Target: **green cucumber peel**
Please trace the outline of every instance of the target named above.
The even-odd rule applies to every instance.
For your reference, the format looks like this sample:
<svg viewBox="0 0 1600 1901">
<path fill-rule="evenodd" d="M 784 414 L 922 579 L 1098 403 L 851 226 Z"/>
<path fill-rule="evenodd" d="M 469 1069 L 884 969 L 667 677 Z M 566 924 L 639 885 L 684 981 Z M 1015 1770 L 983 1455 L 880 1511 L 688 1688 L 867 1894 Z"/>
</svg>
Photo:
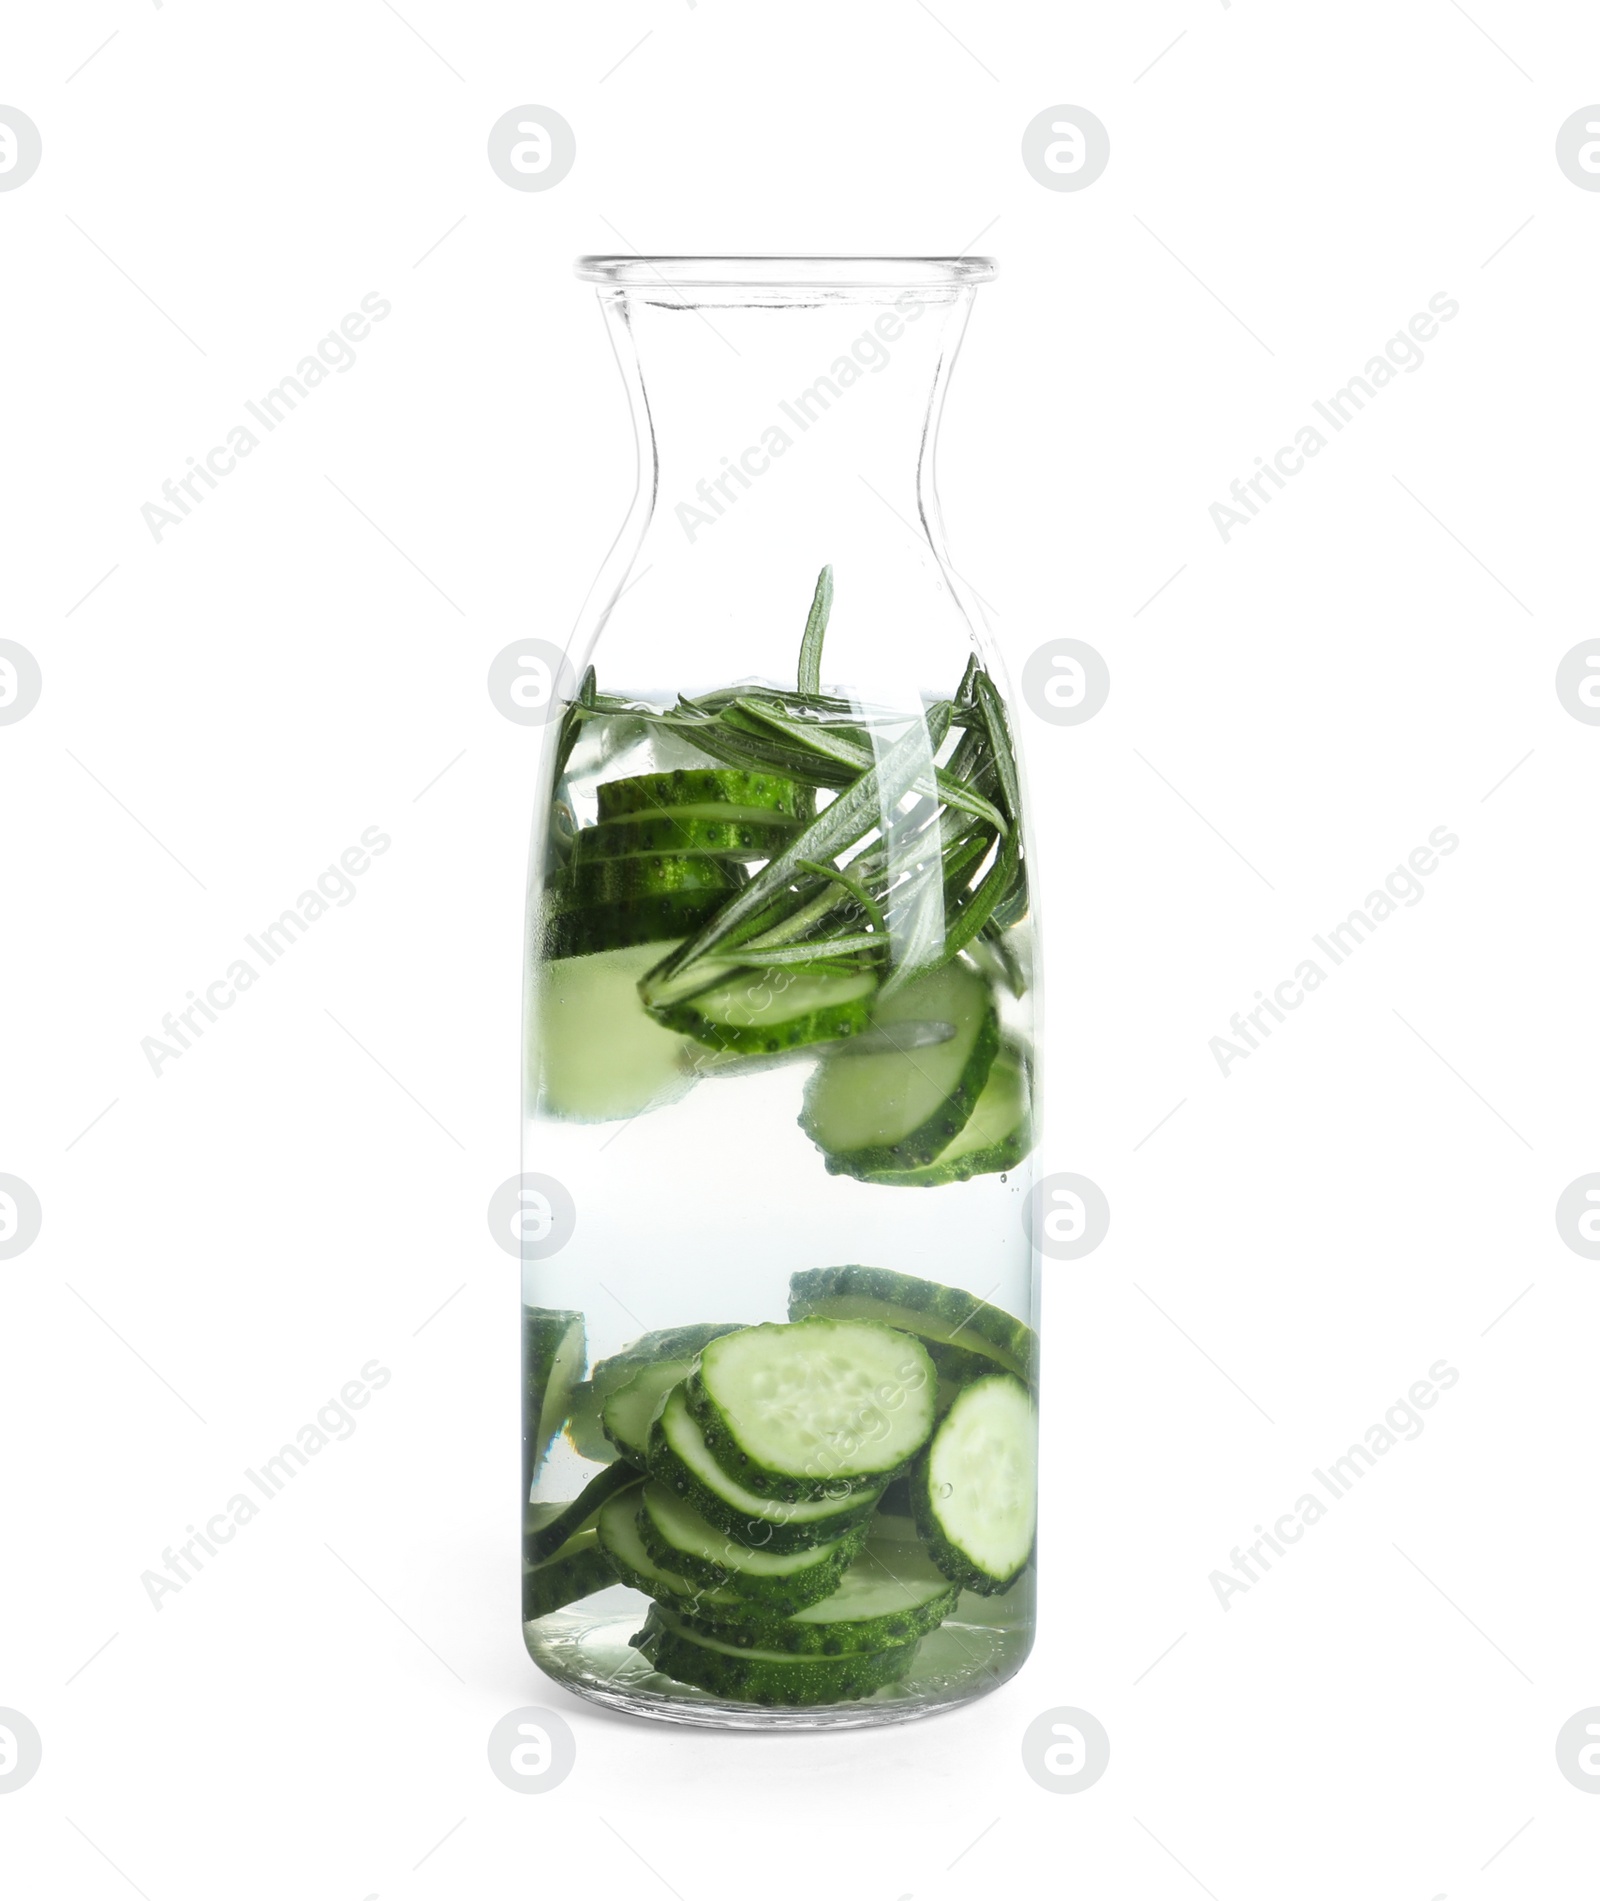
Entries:
<svg viewBox="0 0 1600 1901">
<path fill-rule="evenodd" d="M 644 900 L 711 893 L 720 899 L 740 887 L 745 877 L 741 866 L 717 858 L 691 853 L 661 853 L 571 861 L 551 884 L 549 895 L 552 907 L 557 912 Z"/>
<path fill-rule="evenodd" d="M 737 1648 L 691 1630 L 660 1604 L 652 1610 L 642 1630 L 630 1641 L 660 1673 L 723 1699 L 764 1708 L 820 1706 L 861 1699 L 899 1680 L 910 1669 L 917 1646 L 913 1641 L 877 1651 L 836 1657 L 810 1656 Z"/>
<path fill-rule="evenodd" d="M 732 1647 L 767 1650 L 795 1655 L 845 1655 L 872 1652 L 915 1641 L 942 1622 L 955 1607 L 960 1589 L 938 1569 L 916 1541 L 914 1530 L 910 1541 L 891 1541 L 871 1534 L 828 1597 L 787 1618 L 771 1619 L 740 1614 L 751 1607 L 737 1607 L 731 1614 L 725 1605 L 703 1600 L 698 1606 L 675 1605 L 687 1630 Z"/>
<path fill-rule="evenodd" d="M 652 1007 L 658 1023 L 715 1050 L 732 1054 L 768 1054 L 847 1037 L 866 1026 L 878 984 L 875 974 L 860 965 L 806 963 L 793 970 L 780 970 L 770 977 L 751 972 L 731 976 L 712 989 L 699 991 L 692 999 Z"/>
<path fill-rule="evenodd" d="M 573 839 L 572 865 L 633 856 L 676 855 L 722 856 L 745 860 L 765 859 L 793 837 L 797 821 L 752 809 L 704 805 L 660 813 L 652 817 L 635 815 L 609 820 L 580 830 Z"/>
<path fill-rule="evenodd" d="M 799 787 L 783 775 L 692 767 L 626 777 L 605 782 L 595 788 L 599 824 L 627 818 L 666 817 L 685 808 L 724 807 L 763 813 L 767 818 L 795 820 Z"/>
<path fill-rule="evenodd" d="M 728 1592 L 775 1615 L 790 1615 L 831 1594 L 866 1537 L 865 1521 L 828 1543 L 788 1552 L 748 1547 L 718 1529 L 664 1485 L 652 1479 L 641 1494 L 637 1524 L 645 1549 L 656 1564 L 696 1585 Z"/>
<path fill-rule="evenodd" d="M 990 1359 L 995 1370 L 1006 1370 L 1030 1382 L 1037 1377 L 1039 1337 L 1024 1321 L 966 1290 L 888 1269 L 851 1264 L 796 1272 L 791 1278 L 788 1309 L 792 1319 L 820 1315 L 874 1320 L 916 1335 L 931 1349 L 934 1342 L 957 1346 Z"/>
<path fill-rule="evenodd" d="M 542 955 L 549 961 L 682 937 L 714 916 L 727 895 L 725 888 L 657 895 L 623 902 L 548 910 L 542 936 Z"/>
</svg>

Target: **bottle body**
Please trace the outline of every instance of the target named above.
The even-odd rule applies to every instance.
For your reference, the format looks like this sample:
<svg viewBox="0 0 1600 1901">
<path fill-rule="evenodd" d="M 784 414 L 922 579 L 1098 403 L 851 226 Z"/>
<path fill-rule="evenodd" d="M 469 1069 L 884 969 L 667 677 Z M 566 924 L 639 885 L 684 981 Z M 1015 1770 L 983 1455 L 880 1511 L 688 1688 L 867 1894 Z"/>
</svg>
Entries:
<svg viewBox="0 0 1600 1901">
<path fill-rule="evenodd" d="M 981 1695 L 1020 1667 L 1034 1626 L 1036 1283 L 1025 1214 L 1036 1125 L 1035 950 L 1026 879 L 1026 818 L 1002 690 L 942 556 L 931 472 L 932 427 L 972 286 L 956 265 L 906 284 L 777 282 L 771 269 L 707 286 L 677 282 L 604 285 L 641 431 L 643 499 L 576 649 L 530 858 L 524 1171 L 545 1186 L 545 1216 L 524 1229 L 524 1630 L 534 1660 L 578 1694 L 644 1715 L 738 1727 L 899 1721 Z M 688 480 L 719 438 L 746 479 Z M 670 412 L 701 438 L 675 460 L 666 447 Z M 810 423 L 751 433 L 744 420 L 809 411 Z M 866 365 L 924 324 L 917 353 Z M 739 367 L 714 381 L 705 365 L 725 350 Z"/>
</svg>

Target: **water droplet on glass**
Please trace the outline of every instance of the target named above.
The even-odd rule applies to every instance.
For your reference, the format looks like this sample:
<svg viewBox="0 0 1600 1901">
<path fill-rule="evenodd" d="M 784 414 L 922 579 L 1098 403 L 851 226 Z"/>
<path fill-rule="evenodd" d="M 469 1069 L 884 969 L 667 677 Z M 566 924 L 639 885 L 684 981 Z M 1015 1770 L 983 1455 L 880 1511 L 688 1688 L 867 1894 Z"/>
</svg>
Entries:
<svg viewBox="0 0 1600 1901">
<path fill-rule="evenodd" d="M 941 1485 L 937 1488 L 938 1496 L 942 1499 L 948 1499 L 952 1494 L 953 1488 L 951 1484 L 947 1483 Z"/>
</svg>

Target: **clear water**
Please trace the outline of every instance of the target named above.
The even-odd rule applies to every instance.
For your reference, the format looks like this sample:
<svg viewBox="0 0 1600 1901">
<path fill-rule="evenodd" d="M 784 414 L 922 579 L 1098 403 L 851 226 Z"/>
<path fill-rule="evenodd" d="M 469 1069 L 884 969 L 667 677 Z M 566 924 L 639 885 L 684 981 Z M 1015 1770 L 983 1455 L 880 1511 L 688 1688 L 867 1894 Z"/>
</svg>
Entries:
<svg viewBox="0 0 1600 1901">
<path fill-rule="evenodd" d="M 577 1210 L 574 1233 L 556 1255 L 523 1268 L 526 1303 L 584 1313 L 590 1366 L 650 1331 L 697 1322 L 755 1323 L 786 1320 L 790 1276 L 796 1271 L 851 1263 L 886 1268 L 960 1288 L 1035 1325 L 1031 1252 L 1023 1214 L 1033 1175 L 1031 1157 L 1009 1172 L 931 1188 L 872 1185 L 829 1172 L 797 1120 L 816 1049 L 768 1062 L 720 1058 L 684 1040 L 641 1063 L 636 1090 L 619 1089 L 605 1120 L 551 1114 L 530 1087 L 523 1167 L 562 1182 Z M 1034 1575 L 1031 1569 L 1002 1597 L 964 1592 L 951 1619 L 923 1640 L 907 1677 L 861 1701 L 784 1711 L 730 1703 L 656 1673 L 627 1643 L 649 1610 L 649 1599 L 619 1584 L 525 1626 L 529 1654 L 551 1675 L 578 1694 L 644 1715 L 700 1723 L 806 1727 L 891 1722 L 946 1709 L 987 1691 L 1019 1669 L 1032 1639 Z M 547 871 L 556 864 L 574 827 L 594 821 L 596 783 L 650 771 L 713 763 L 677 739 L 618 718 L 589 723 L 551 797 Z M 602 1031 L 542 986 L 533 968 L 528 1019 L 552 1050 L 584 1050 Z M 601 1468 L 558 1436 L 533 1485 L 535 1504 L 570 1501 Z M 996 984 L 1005 1033 L 1031 1043 L 1030 989 L 1020 1001 Z M 1031 968 L 1027 922 L 1008 933 L 1023 970 Z M 604 1011 L 627 1011 L 630 997 L 618 989 Z M 580 1094 L 594 1082 L 581 1061 Z"/>
</svg>

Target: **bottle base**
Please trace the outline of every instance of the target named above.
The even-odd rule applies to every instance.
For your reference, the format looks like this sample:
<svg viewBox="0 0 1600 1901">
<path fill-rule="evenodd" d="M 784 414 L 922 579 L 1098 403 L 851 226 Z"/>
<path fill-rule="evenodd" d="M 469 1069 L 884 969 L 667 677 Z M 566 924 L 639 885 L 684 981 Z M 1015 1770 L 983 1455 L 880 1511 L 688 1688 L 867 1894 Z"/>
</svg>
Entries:
<svg viewBox="0 0 1600 1901">
<path fill-rule="evenodd" d="M 909 1722 L 955 1709 L 983 1697 L 1017 1672 L 1032 1645 L 1027 1628 L 997 1630 L 950 1620 L 922 1639 L 907 1678 L 857 1700 L 792 1708 L 732 1702 L 660 1674 L 629 1642 L 643 1619 L 638 1610 L 607 1617 L 558 1612 L 523 1627 L 529 1654 L 544 1672 L 569 1692 L 602 1707 L 648 1720 L 730 1730 L 786 1730 L 853 1729 Z"/>
</svg>

